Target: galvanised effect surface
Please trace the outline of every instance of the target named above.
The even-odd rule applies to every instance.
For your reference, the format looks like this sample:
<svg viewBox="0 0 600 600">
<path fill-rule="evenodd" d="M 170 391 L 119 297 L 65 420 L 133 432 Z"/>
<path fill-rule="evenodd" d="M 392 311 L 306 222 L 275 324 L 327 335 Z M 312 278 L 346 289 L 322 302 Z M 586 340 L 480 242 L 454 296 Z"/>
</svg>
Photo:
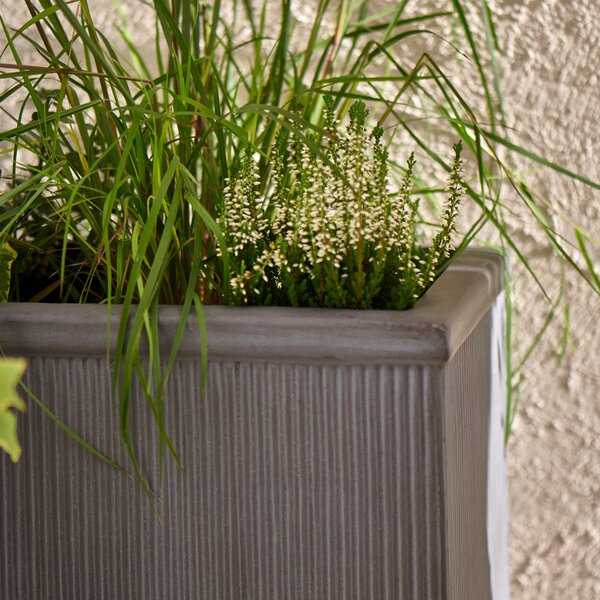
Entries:
<svg viewBox="0 0 600 600">
<path fill-rule="evenodd" d="M 364 363 L 345 341 L 333 356 L 330 330 L 309 311 L 306 322 L 310 353 L 295 338 L 286 353 L 281 342 L 265 343 L 265 355 L 248 332 L 231 348 L 232 331 L 220 326 L 240 318 L 227 309 L 220 317 L 217 308 L 208 316 L 212 350 L 206 397 L 201 395 L 199 362 L 187 353 L 176 364 L 167 393 L 167 424 L 185 468 L 181 472 L 167 456 L 162 475 L 153 444 L 157 436 L 142 395 L 137 390 L 132 401 L 132 429 L 142 465 L 156 490 L 159 520 L 136 482 L 96 460 L 31 406 L 21 429 L 25 455 L 16 466 L 2 456 L 0 483 L 4 501 L 0 511 L 0 597 L 36 600 L 43 598 L 210 600 L 346 599 L 351 600 L 506 600 L 506 548 L 498 550 L 496 529 L 507 530 L 506 504 L 495 506 L 488 494 L 490 469 L 504 456 L 488 456 L 502 434 L 502 422 L 491 419 L 491 388 L 497 384 L 492 361 L 499 338 L 493 315 L 502 302 L 499 257 L 487 252 L 469 254 L 440 280 L 413 313 L 425 321 L 383 313 L 340 314 L 357 333 L 355 348 L 362 345 L 361 333 L 373 328 L 387 342 L 380 361 L 372 359 L 372 342 L 366 337 Z M 23 307 L 0 305 L 0 344 L 7 350 L 16 347 L 30 357 L 27 383 L 61 418 L 108 456 L 126 464 L 110 392 L 110 374 L 105 361 L 105 340 L 96 341 L 96 351 L 59 323 L 62 334 L 53 337 L 53 356 L 40 356 L 35 339 L 27 353 L 12 311 Z M 263 331 L 286 328 L 285 312 L 291 313 L 290 328 L 301 327 L 304 311 L 264 310 Z M 413 332 L 421 332 L 434 299 L 443 318 L 428 325 L 433 343 L 429 363 Z M 476 298 L 473 317 L 458 316 L 464 307 L 455 298 Z M 311 328 L 322 326 L 325 351 L 320 354 Z M 57 347 L 62 335 L 66 347 L 88 348 L 81 358 Z M 78 337 L 84 338 L 90 323 L 78 322 Z M 407 354 L 412 342 L 418 358 L 411 364 Z M 260 338 L 258 315 L 254 315 L 251 327 Z M 26 339 L 32 321 L 19 329 Z M 99 324 L 91 324 L 93 339 Z M 395 346 L 399 360 L 390 355 Z"/>
</svg>

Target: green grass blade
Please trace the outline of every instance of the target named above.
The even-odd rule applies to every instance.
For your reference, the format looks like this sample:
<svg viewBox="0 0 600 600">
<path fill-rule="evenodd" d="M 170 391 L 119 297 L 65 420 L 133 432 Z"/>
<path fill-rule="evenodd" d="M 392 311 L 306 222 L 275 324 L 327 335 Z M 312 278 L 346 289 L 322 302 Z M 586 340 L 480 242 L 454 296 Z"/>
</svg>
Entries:
<svg viewBox="0 0 600 600">
<path fill-rule="evenodd" d="M 20 385 L 24 392 L 58 427 L 73 439 L 88 452 L 95 457 L 124 475 L 131 477 L 131 474 L 123 467 L 108 457 L 94 446 L 80 436 L 63 421 L 45 404 L 34 394 L 32 390 L 22 383 Z"/>
</svg>

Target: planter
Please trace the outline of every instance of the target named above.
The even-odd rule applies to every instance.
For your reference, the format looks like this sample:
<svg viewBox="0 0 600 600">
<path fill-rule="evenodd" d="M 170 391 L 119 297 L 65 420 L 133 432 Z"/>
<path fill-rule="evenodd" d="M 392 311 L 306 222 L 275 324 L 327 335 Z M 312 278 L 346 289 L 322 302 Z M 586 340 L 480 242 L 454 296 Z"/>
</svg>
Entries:
<svg viewBox="0 0 600 600">
<path fill-rule="evenodd" d="M 161 475 L 153 441 L 154 429 L 138 390 L 133 395 L 134 430 L 143 468 L 160 492 L 159 520 L 138 483 L 94 458 L 31 405 L 20 431 L 25 453 L 17 466 L 2 457 L 0 479 L 3 500 L 0 518 L 0 597 L 27 600 L 142 600 L 397 600 L 507 600 L 507 512 L 503 448 L 502 261 L 494 252 L 467 251 L 409 312 L 268 308 L 205 307 L 210 359 L 206 398 L 201 398 L 197 327 L 191 322 L 168 388 L 167 425 L 186 469 L 182 472 L 167 458 Z M 28 357 L 27 384 L 73 429 L 109 456 L 127 465 L 120 441 L 106 358 L 106 308 L 99 305 L 0 305 L 0 345 L 6 354 Z M 177 307 L 163 307 L 160 326 L 166 345 L 178 315 Z"/>
</svg>

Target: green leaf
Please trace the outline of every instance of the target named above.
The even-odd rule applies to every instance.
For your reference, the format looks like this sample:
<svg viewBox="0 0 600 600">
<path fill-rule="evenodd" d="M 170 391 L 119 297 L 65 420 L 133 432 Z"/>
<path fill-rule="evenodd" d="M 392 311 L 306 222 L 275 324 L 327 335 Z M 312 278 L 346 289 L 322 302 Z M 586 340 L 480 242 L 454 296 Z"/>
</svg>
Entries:
<svg viewBox="0 0 600 600">
<path fill-rule="evenodd" d="M 26 411 L 26 406 L 22 399 L 16 394 L 16 387 L 25 370 L 26 364 L 24 359 L 0 359 L 0 448 L 6 451 L 9 455 L 13 462 L 17 462 L 20 456 L 22 451 L 17 438 L 17 419 L 15 414 L 10 410 L 14 408 L 21 411 Z"/>
<path fill-rule="evenodd" d="M 11 267 L 17 255 L 11 246 L 6 241 L 0 249 L 0 302 L 7 302 L 10 288 L 11 274 Z"/>
</svg>

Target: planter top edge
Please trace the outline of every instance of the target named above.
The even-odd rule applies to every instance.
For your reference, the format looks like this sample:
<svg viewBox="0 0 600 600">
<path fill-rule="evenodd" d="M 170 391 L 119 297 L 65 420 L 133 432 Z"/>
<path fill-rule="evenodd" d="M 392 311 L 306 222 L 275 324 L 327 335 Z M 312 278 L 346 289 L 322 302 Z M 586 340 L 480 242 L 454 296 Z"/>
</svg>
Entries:
<svg viewBox="0 0 600 600">
<path fill-rule="evenodd" d="M 443 364 L 451 358 L 488 310 L 504 287 L 503 260 L 499 252 L 483 249 L 467 249 L 442 275 L 411 310 L 397 311 L 264 307 L 204 306 L 208 343 L 208 355 L 211 360 L 340 363 L 410 363 Z M 39 356 L 107 356 L 107 305 L 6 303 L 0 305 L 0 348 L 6 355 Z M 160 308 L 159 331 L 162 347 L 168 352 L 181 311 L 178 306 L 164 306 Z M 178 355 L 183 358 L 197 358 L 200 353 L 200 341 L 196 317 L 191 317 Z M 111 307 L 110 347 L 114 349 L 120 314 L 120 306 Z"/>
</svg>

